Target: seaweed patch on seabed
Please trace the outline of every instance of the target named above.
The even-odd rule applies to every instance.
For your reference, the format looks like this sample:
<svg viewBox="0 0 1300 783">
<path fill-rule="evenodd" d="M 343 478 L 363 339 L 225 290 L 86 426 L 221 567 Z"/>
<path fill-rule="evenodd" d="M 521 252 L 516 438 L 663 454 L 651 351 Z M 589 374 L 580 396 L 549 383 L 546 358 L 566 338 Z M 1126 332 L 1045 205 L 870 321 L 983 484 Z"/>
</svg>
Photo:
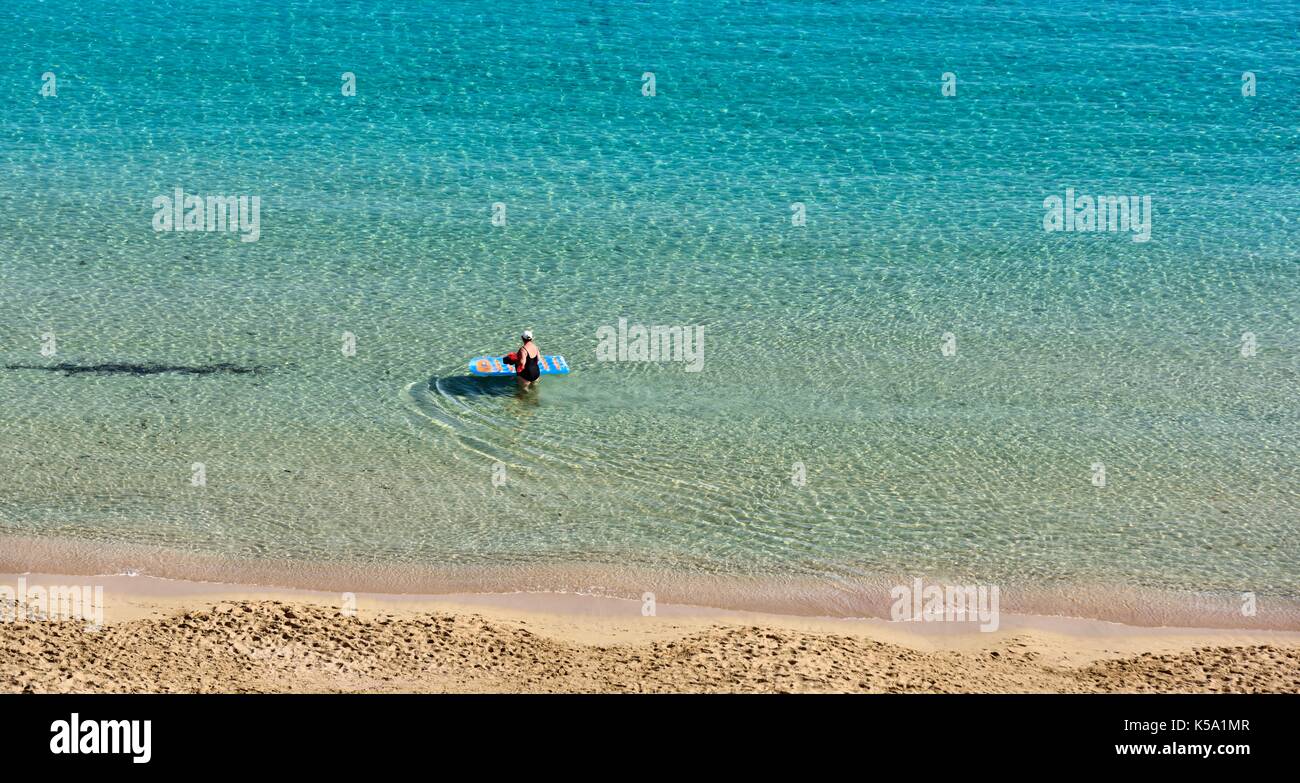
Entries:
<svg viewBox="0 0 1300 783">
<path fill-rule="evenodd" d="M 56 365 L 5 365 L 5 369 L 14 370 L 39 370 L 63 373 L 67 376 L 90 373 L 95 374 L 111 374 L 152 375 L 166 373 L 177 373 L 197 375 L 203 375 L 219 373 L 236 374 L 261 374 L 270 370 L 262 366 L 245 366 L 228 363 L 220 363 L 208 365 L 167 365 L 157 364 L 111 363 L 88 365 L 61 363 Z"/>
</svg>

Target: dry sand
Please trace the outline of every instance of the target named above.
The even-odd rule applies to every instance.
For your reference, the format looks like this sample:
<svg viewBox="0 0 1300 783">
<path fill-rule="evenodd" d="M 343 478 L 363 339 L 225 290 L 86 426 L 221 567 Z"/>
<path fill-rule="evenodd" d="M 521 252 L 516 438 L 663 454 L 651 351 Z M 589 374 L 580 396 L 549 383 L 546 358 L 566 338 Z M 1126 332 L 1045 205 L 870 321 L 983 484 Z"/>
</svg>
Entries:
<svg viewBox="0 0 1300 783">
<path fill-rule="evenodd" d="M 358 596 L 355 613 L 345 612 L 339 594 L 179 582 L 141 577 L 95 577 L 92 582 L 105 586 L 105 625 L 89 630 L 78 621 L 0 622 L 0 692 L 1151 692 L 1300 692 L 1300 632 L 1134 628 L 1105 622 L 1038 617 L 1004 617 L 1000 631 L 984 634 L 965 624 L 912 624 L 768 615 L 660 605 L 654 617 L 642 617 L 638 602 L 580 596 L 532 595 L 480 596 Z M 83 584 L 87 577 L 26 575 L 28 584 Z M 18 576 L 0 574 L 0 584 L 14 585 Z"/>
</svg>

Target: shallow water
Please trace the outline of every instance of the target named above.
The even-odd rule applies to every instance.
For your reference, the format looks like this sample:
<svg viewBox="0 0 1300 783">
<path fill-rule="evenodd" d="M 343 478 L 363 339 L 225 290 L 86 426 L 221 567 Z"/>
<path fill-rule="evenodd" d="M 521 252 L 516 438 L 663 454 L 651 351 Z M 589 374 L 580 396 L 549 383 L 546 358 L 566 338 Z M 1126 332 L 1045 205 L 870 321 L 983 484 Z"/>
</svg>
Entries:
<svg viewBox="0 0 1300 783">
<path fill-rule="evenodd" d="M 900 575 L 1007 584 L 1058 596 L 1052 610 L 1094 616 L 1115 591 L 1300 599 L 1300 293 L 1296 7 L 1288 3 L 1111 4 L 1070 14 L 1020 2 L 970 9 L 944 4 L 622 4 L 228 4 L 193 15 L 139 3 L 86 15 L 62 1 L 2 7 L 0 95 L 0 361 L 9 366 L 230 363 L 259 372 L 149 375 L 0 370 L 0 391 L 10 403 L 0 436 L 0 532 L 217 556 L 202 563 L 338 564 L 359 575 L 386 572 L 480 575 L 495 588 L 637 590 L 631 572 L 748 580 L 769 604 L 786 591 L 831 598 Z M 155 233 L 151 201 L 181 185 L 188 193 L 261 196 L 261 238 L 241 243 L 237 234 Z M 1043 200 L 1070 187 L 1082 194 L 1151 195 L 1152 236 L 1043 232 Z M 704 366 L 595 361 L 599 329 L 619 322 L 703 327 Z M 575 369 L 520 398 L 509 383 L 466 377 L 468 357 L 511 350 L 525 325 Z M 39 96 L 44 71 L 57 74 L 58 97 Z M 357 73 L 357 96 L 340 96 L 341 72 Z M 1241 96 L 1243 70 L 1257 72 L 1258 95 Z M 957 73 L 957 96 L 941 96 L 941 73 Z M 744 589 L 699 598 L 744 604 Z M 806 204 L 808 225 L 792 226 L 792 202 Z M 507 204 L 506 226 L 491 224 L 493 202 Z M 656 96 L 641 95 L 644 71 L 656 73 Z M 1244 332 L 1257 336 L 1257 355 L 1241 356 Z M 56 335 L 57 354 L 40 354 L 44 333 Z M 206 487 L 191 484 L 194 462 L 205 465 Z M 1094 463 L 1105 464 L 1106 487 L 1093 486 Z M 955 356 L 940 352 L 944 333 L 956 336 Z M 344 332 L 356 335 L 356 356 L 342 352 Z"/>
</svg>

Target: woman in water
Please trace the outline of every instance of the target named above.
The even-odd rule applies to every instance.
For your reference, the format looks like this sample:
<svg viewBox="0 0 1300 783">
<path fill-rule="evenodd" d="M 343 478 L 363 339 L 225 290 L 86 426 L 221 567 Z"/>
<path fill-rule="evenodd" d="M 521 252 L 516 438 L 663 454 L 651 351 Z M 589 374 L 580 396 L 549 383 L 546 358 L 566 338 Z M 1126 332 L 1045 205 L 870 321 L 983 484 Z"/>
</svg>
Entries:
<svg viewBox="0 0 1300 783">
<path fill-rule="evenodd" d="M 525 330 L 521 336 L 523 343 L 517 353 L 518 360 L 517 367 L 517 380 L 522 390 L 527 390 L 538 378 L 540 374 L 539 362 L 540 352 L 533 341 L 533 335 L 531 330 Z"/>
</svg>

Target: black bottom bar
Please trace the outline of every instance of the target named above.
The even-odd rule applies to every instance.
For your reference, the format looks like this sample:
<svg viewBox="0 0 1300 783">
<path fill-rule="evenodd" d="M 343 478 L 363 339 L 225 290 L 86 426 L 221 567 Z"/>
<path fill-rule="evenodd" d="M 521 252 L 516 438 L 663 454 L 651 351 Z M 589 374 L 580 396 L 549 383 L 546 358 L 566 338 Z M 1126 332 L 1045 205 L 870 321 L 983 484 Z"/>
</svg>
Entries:
<svg viewBox="0 0 1300 783">
<path fill-rule="evenodd" d="M 475 768 L 488 777 L 526 763 L 550 774 L 581 771 L 600 759 L 629 763 L 619 774 L 649 766 L 692 767 L 700 753 L 739 769 L 763 768 L 774 761 L 810 763 L 809 770 L 837 759 L 858 763 L 863 774 L 884 772 L 881 763 L 901 762 L 929 772 L 937 765 L 964 768 L 990 761 L 1050 764 L 1041 773 L 1095 766 L 1249 764 L 1257 760 L 1287 761 L 1294 748 L 1287 716 L 1300 706 L 1296 696 L 1164 695 L 1005 696 L 426 696 L 379 695 L 201 696 L 18 696 L 0 697 L 6 719 L 5 760 L 32 763 L 49 770 L 119 767 L 135 771 L 248 772 L 379 771 L 410 763 L 433 774 L 461 776 Z M 131 737 L 132 724 L 103 724 L 108 721 L 137 721 L 134 748 L 143 748 L 147 720 L 149 762 L 136 764 L 132 750 L 115 754 L 52 753 L 51 742 L 66 751 L 76 714 L 76 732 L 90 750 L 96 741 Z"/>
</svg>

